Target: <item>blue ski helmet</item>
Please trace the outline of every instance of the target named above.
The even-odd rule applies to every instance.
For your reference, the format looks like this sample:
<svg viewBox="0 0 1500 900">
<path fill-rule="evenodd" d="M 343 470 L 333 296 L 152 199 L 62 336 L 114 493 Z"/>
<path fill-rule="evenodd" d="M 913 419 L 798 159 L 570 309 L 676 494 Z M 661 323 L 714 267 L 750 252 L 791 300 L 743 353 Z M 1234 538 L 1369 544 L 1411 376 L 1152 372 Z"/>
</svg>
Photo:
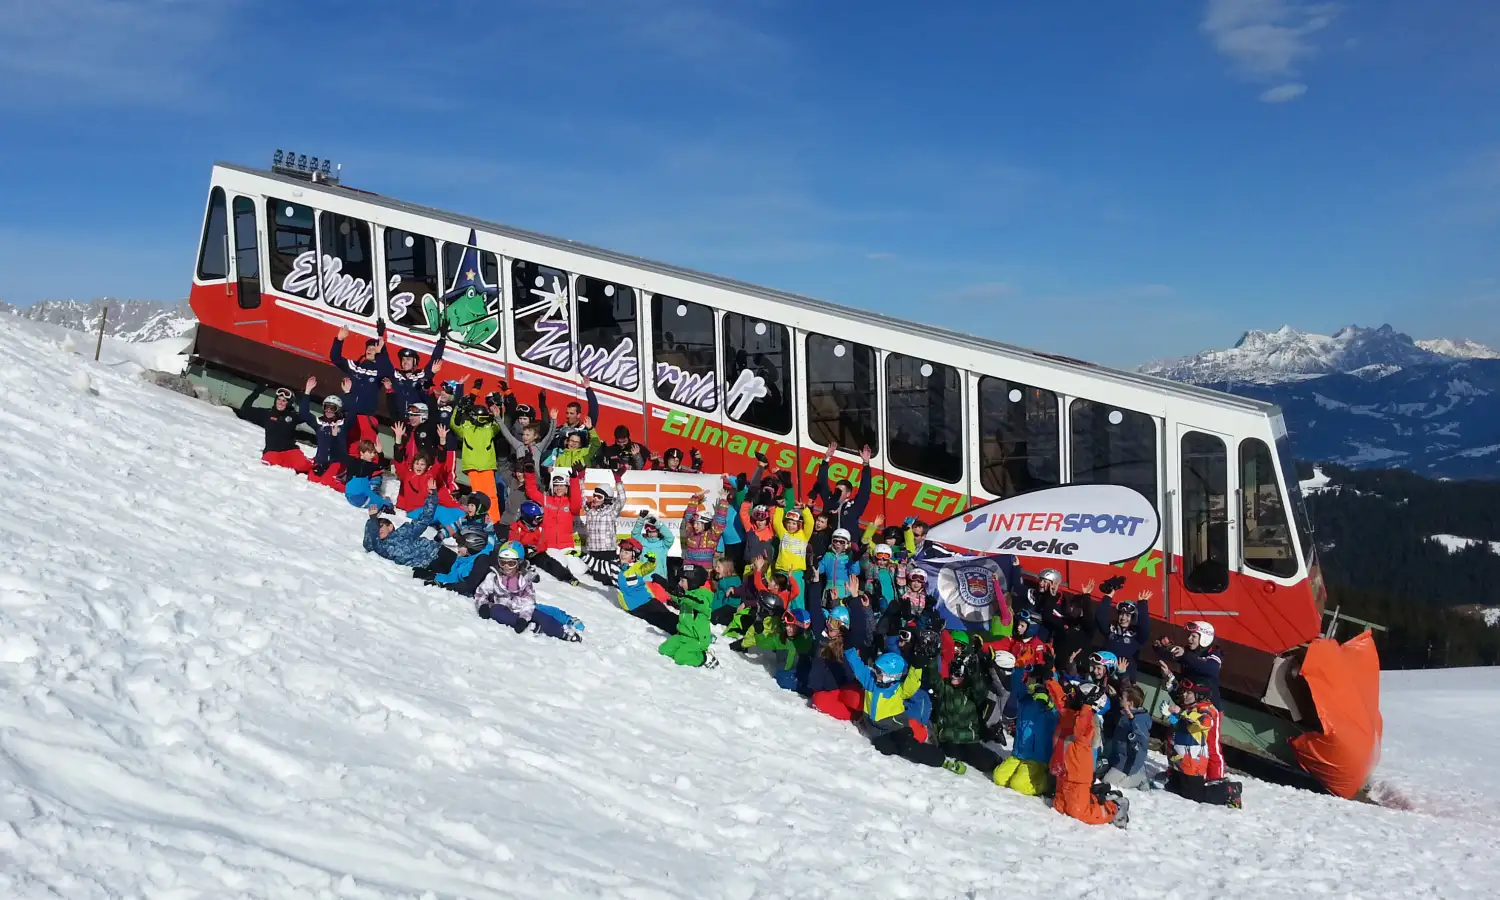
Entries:
<svg viewBox="0 0 1500 900">
<path fill-rule="evenodd" d="M 883 686 L 887 686 L 896 682 L 905 674 L 907 667 L 906 660 L 898 653 L 888 652 L 877 658 L 874 668 L 874 677 L 877 683 Z"/>
<path fill-rule="evenodd" d="M 529 500 L 522 503 L 520 507 L 519 514 L 520 519 L 529 526 L 534 527 L 538 526 L 542 521 L 544 514 L 543 508 L 538 503 Z"/>
<path fill-rule="evenodd" d="M 1097 651 L 1090 656 L 1089 661 L 1091 665 L 1096 664 L 1100 664 L 1104 665 L 1107 671 L 1112 672 L 1116 670 L 1118 666 L 1118 660 L 1117 655 L 1109 651 Z"/>
<path fill-rule="evenodd" d="M 1017 623 L 1023 622 L 1027 624 L 1030 630 L 1034 632 L 1040 623 L 1040 616 L 1035 610 L 1027 608 L 1017 611 L 1014 618 Z"/>
<path fill-rule="evenodd" d="M 836 606 L 826 612 L 826 618 L 838 622 L 845 628 L 851 627 L 851 619 L 850 614 L 847 608 L 843 606 Z"/>
<path fill-rule="evenodd" d="M 794 624 L 800 628 L 807 629 L 811 623 L 810 615 L 806 609 L 798 608 L 793 608 L 784 615 L 784 621 L 788 624 Z"/>
</svg>

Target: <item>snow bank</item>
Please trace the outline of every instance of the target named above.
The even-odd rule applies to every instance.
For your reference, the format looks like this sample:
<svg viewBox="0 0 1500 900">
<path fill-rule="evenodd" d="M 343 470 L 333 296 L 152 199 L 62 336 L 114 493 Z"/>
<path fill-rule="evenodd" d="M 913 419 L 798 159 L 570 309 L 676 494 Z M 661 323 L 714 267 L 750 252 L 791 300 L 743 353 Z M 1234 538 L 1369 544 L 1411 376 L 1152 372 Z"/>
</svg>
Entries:
<svg viewBox="0 0 1500 900">
<path fill-rule="evenodd" d="M 1382 710 L 1386 723 L 1386 736 L 1372 794 L 1383 802 L 1447 818 L 1459 818 L 1491 825 L 1500 819 L 1500 770 L 1495 766 L 1500 739 L 1500 667 L 1386 672 L 1382 678 Z"/>
<path fill-rule="evenodd" d="M 808 710 L 752 661 L 729 657 L 718 671 L 680 670 L 654 652 L 661 636 L 614 609 L 600 592 L 547 586 L 543 595 L 588 620 L 587 643 L 574 645 L 513 634 L 476 618 L 462 599 L 423 586 L 359 549 L 362 515 L 331 492 L 257 463 L 260 434 L 228 413 L 65 353 L 53 341 L 1 320 L 0 394 L 0 703 L 0 897 L 303 897 L 634 898 L 1108 896 L 1302 897 L 1318 893 L 1373 897 L 1395 886 L 1447 897 L 1490 894 L 1500 877 L 1494 821 L 1457 821 L 1248 782 L 1243 811 L 1201 808 L 1160 792 L 1135 797 L 1131 830 L 1092 829 L 984 780 L 877 757 L 852 729 Z M 97 395 L 56 391 L 80 366 L 88 370 Z M 1422 776 L 1421 752 L 1403 772 Z"/>
<path fill-rule="evenodd" d="M 1494 553 L 1500 553 L 1500 542 L 1488 542 L 1478 539 L 1446 534 L 1431 535 L 1431 539 L 1437 542 L 1450 552 L 1457 552 L 1476 545 L 1487 545 Z"/>
</svg>

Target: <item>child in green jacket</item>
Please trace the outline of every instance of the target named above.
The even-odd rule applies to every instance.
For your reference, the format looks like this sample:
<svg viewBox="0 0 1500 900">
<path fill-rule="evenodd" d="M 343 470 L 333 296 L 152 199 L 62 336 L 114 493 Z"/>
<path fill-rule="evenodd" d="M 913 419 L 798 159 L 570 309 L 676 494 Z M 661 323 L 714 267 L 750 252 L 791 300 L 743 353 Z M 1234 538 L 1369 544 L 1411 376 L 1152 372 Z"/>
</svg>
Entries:
<svg viewBox="0 0 1500 900">
<path fill-rule="evenodd" d="M 810 615 L 805 609 L 795 608 L 786 612 L 780 622 L 770 618 L 763 619 L 759 626 L 731 645 L 731 649 L 740 652 L 758 649 L 776 653 L 779 665 L 775 677 L 778 686 L 788 690 L 799 691 L 808 666 L 803 660 L 810 662 L 815 643 L 809 631 Z"/>
<path fill-rule="evenodd" d="M 680 611 L 675 634 L 664 641 L 659 647 L 659 653 L 672 659 L 679 665 L 712 668 L 717 666 L 717 661 L 708 650 L 714 639 L 710 621 L 710 613 L 714 599 L 713 594 L 707 586 L 708 572 L 698 566 L 685 566 L 679 582 L 683 593 L 675 599 Z"/>
</svg>

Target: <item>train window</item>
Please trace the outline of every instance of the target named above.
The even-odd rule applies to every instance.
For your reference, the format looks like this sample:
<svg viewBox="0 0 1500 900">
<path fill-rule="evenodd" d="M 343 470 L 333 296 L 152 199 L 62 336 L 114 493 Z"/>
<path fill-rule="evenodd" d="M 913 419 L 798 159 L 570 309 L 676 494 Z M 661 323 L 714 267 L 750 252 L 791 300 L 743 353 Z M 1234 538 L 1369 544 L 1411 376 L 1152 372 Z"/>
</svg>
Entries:
<svg viewBox="0 0 1500 900">
<path fill-rule="evenodd" d="M 1256 570 L 1280 577 L 1293 577 L 1298 573 L 1298 563 L 1289 530 L 1287 515 L 1276 473 L 1276 463 L 1269 447 L 1260 439 L 1246 439 L 1240 443 L 1242 556 L 1245 564 Z"/>
<path fill-rule="evenodd" d="M 544 265 L 518 260 L 511 260 L 511 275 L 515 349 L 522 359 L 560 371 L 570 370 L 572 363 L 570 277 L 567 272 Z"/>
<path fill-rule="evenodd" d="M 951 483 L 959 482 L 964 472 L 963 446 L 964 418 L 961 382 L 958 369 L 891 352 L 886 359 L 886 427 L 890 463 L 913 473 Z"/>
<path fill-rule="evenodd" d="M 362 220 L 324 211 L 320 216 L 320 244 L 323 268 L 321 299 L 325 305 L 363 316 L 374 316 L 374 260 L 371 241 L 371 226 Z"/>
<path fill-rule="evenodd" d="M 470 348 L 497 353 L 501 345 L 500 313 L 502 302 L 498 260 L 495 254 L 464 244 L 444 242 L 441 249 L 446 288 L 441 296 L 436 322 L 429 321 L 429 327 L 436 333 L 444 333 L 449 341 Z M 471 229 L 470 240 L 475 241 L 475 234 Z"/>
<path fill-rule="evenodd" d="M 1158 471 L 1155 421 L 1151 416 L 1088 400 L 1072 400 L 1069 411 L 1071 442 L 1071 481 L 1075 483 L 1114 484 L 1133 488 L 1142 494 L 1156 507 L 1158 502 Z"/>
<path fill-rule="evenodd" d="M 978 405 L 981 485 L 985 490 L 1002 498 L 1029 491 L 1055 486 L 1061 482 L 1061 460 L 1058 397 L 1054 392 L 1002 379 L 986 376 L 980 378 Z"/>
<path fill-rule="evenodd" d="M 267 219 L 271 232 L 269 252 L 269 271 L 272 287 L 290 295 L 316 299 L 319 294 L 319 267 L 314 210 L 306 206 L 272 198 L 267 198 Z"/>
<path fill-rule="evenodd" d="M 865 446 L 878 448 L 878 393 L 876 352 L 872 348 L 845 340 L 809 333 L 806 343 L 808 434 L 813 441 L 824 446 L 833 443 L 856 450 Z"/>
<path fill-rule="evenodd" d="M 441 316 L 438 303 L 439 283 L 437 244 L 433 238 L 388 227 L 383 230 L 388 315 L 392 323 L 436 334 Z"/>
<path fill-rule="evenodd" d="M 1190 592 L 1202 594 L 1221 593 L 1229 587 L 1229 514 L 1227 448 L 1224 441 L 1218 437 L 1190 430 L 1181 437 L 1181 504 L 1183 573 L 1185 585 Z"/>
<path fill-rule="evenodd" d="M 197 270 L 199 280 L 227 279 L 228 274 L 226 250 L 228 221 L 225 193 L 221 187 L 214 187 L 211 193 L 205 220 Z"/>
<path fill-rule="evenodd" d="M 578 372 L 594 381 L 626 391 L 636 391 L 639 387 L 639 356 L 637 342 L 637 317 L 636 292 L 633 288 L 580 275 L 576 279 L 576 337 L 578 345 Z"/>
<path fill-rule="evenodd" d="M 715 335 L 715 313 L 711 307 L 662 295 L 653 295 L 651 303 L 652 332 L 655 389 L 658 397 L 702 411 L 714 411 L 717 407 L 717 370 Z"/>
<path fill-rule="evenodd" d="M 258 235 L 254 201 L 248 197 L 235 197 L 233 208 L 235 259 L 237 283 L 236 294 L 239 307 L 243 309 L 254 309 L 261 305 L 260 259 L 258 249 Z"/>
<path fill-rule="evenodd" d="M 790 337 L 787 327 L 763 320 L 734 313 L 725 313 L 722 324 L 725 349 L 723 379 L 725 411 L 733 420 L 758 429 L 784 435 L 790 433 L 792 424 Z"/>
<path fill-rule="evenodd" d="M 1305 501 L 1296 474 L 1296 467 L 1289 436 L 1284 431 L 1275 441 L 1274 445 L 1281 481 L 1286 486 L 1291 502 L 1292 522 L 1297 531 L 1303 557 L 1311 565 L 1314 545 L 1312 525 L 1306 509 Z"/>
</svg>

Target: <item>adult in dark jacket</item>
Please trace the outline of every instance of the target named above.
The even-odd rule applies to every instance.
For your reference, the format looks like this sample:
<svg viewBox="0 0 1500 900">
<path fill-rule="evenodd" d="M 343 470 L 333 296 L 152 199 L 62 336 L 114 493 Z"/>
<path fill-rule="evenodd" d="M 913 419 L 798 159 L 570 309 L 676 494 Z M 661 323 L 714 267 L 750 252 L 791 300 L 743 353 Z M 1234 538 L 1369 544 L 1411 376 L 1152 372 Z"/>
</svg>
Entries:
<svg viewBox="0 0 1500 900">
<path fill-rule="evenodd" d="M 305 397 L 302 405 L 294 404 L 294 393 L 288 388 L 277 388 L 272 406 L 267 409 L 256 408 L 255 403 L 264 391 L 264 387 L 258 387 L 245 399 L 238 412 L 240 417 L 264 427 L 265 437 L 262 460 L 266 464 L 290 469 L 304 476 L 312 470 L 313 465 L 297 444 L 297 428 L 305 419 Z M 310 379 L 309 384 L 315 384 L 315 380 Z"/>
<path fill-rule="evenodd" d="M 1187 646 L 1175 645 L 1166 637 L 1155 643 L 1162 659 L 1161 668 L 1165 678 L 1173 677 L 1171 664 L 1176 664 L 1182 674 L 1209 688 L 1209 698 L 1216 710 L 1223 711 L 1220 693 L 1220 678 L 1223 662 L 1222 655 L 1213 645 L 1215 630 L 1209 621 L 1194 621 L 1187 624 Z"/>
<path fill-rule="evenodd" d="M 1102 598 L 1095 606 L 1095 627 L 1104 640 L 1104 648 L 1117 656 L 1116 673 L 1122 681 L 1135 681 L 1139 652 L 1150 642 L 1150 612 L 1149 603 L 1152 591 L 1141 591 L 1136 601 L 1114 599 L 1115 587 L 1107 581 L 1102 587 Z"/>
<path fill-rule="evenodd" d="M 857 489 L 848 479 L 841 479 L 830 488 L 828 477 L 829 467 L 839 444 L 835 442 L 830 442 L 818 471 L 812 494 L 824 498 L 824 510 L 833 518 L 833 527 L 846 529 L 852 536 L 861 534 L 860 520 L 868 505 L 871 495 L 872 479 L 869 465 L 873 450 L 867 446 L 861 450 L 862 467 Z"/>
<path fill-rule="evenodd" d="M 1059 671 L 1077 675 L 1078 668 L 1086 662 L 1085 657 L 1092 642 L 1093 620 L 1087 610 L 1087 596 L 1063 591 L 1044 619 L 1052 644 Z"/>
<path fill-rule="evenodd" d="M 442 356 L 445 346 L 445 335 L 438 339 L 426 364 L 420 364 L 420 355 L 412 348 L 402 348 L 397 353 L 397 364 L 389 377 L 392 397 L 391 407 L 393 418 L 400 418 L 415 403 L 428 403 L 433 384 L 433 375 L 442 367 Z M 385 336 L 384 321 L 378 323 L 378 330 L 382 340 Z"/>
<path fill-rule="evenodd" d="M 376 436 L 376 413 L 384 381 L 391 378 L 394 372 L 389 358 L 383 351 L 384 341 L 379 338 L 368 339 L 359 358 L 351 359 L 344 355 L 343 341 L 349 336 L 348 328 L 340 328 L 330 350 L 330 361 L 346 375 L 350 383 L 345 396 L 345 414 L 358 424 L 357 434 L 349 436 L 351 444 L 360 439 L 374 440 Z"/>
</svg>

